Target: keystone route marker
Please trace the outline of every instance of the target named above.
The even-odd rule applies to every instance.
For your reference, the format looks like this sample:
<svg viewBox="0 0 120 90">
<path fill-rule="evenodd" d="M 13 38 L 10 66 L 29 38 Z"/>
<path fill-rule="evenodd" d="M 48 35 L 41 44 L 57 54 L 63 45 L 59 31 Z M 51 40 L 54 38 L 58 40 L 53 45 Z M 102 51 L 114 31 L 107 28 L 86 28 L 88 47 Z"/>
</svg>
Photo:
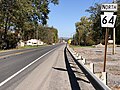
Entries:
<svg viewBox="0 0 120 90">
<path fill-rule="evenodd" d="M 118 15 L 114 15 L 113 12 L 104 12 L 104 15 L 101 15 L 101 26 L 103 27 L 107 27 L 114 28 L 116 17 Z"/>
</svg>

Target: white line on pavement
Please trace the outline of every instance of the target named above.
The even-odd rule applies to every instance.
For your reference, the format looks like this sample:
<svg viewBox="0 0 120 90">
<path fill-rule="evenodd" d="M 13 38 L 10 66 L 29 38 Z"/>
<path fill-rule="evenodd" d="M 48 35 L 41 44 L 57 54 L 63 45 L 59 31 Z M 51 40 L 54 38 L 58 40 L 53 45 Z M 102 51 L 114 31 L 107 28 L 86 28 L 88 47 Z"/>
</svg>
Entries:
<svg viewBox="0 0 120 90">
<path fill-rule="evenodd" d="M 0 88 L 2 86 L 13 78 L 19 74 L 30 66 L 36 62 L 40 59 L 45 56 L 51 52 L 57 48 L 55 48 L 46 53 L 41 56 L 26 66 L 11 76 L 2 82 L 0 84 Z"/>
</svg>

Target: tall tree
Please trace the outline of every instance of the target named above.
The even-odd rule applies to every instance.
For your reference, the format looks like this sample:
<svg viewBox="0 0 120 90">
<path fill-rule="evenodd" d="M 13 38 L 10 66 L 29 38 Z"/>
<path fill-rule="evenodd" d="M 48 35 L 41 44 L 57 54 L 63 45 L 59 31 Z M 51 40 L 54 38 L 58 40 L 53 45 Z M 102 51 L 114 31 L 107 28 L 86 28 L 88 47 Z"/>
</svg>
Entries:
<svg viewBox="0 0 120 90">
<path fill-rule="evenodd" d="M 102 30 L 101 26 L 101 22 L 100 19 L 101 21 L 100 14 L 101 16 L 101 11 L 100 4 L 98 4 L 96 3 L 95 5 L 90 7 L 90 8 L 86 10 L 87 12 L 91 13 L 90 17 L 89 18 L 93 21 L 93 25 L 92 30 L 95 32 L 93 33 L 94 37 L 93 35 L 94 40 L 96 43 L 97 44 L 101 42 L 103 41 L 101 40 L 105 37 L 103 36 L 105 32 L 105 30 Z"/>
<path fill-rule="evenodd" d="M 92 24 L 91 20 L 86 17 L 81 17 L 80 22 L 78 22 L 75 24 L 76 28 L 76 34 L 75 35 L 77 36 L 75 36 L 77 40 L 78 44 L 77 42 L 78 45 L 82 44 L 83 45 L 84 43 L 85 46 L 90 44 L 91 41 L 90 41 L 92 38 L 91 33 L 92 35 Z"/>
<path fill-rule="evenodd" d="M 58 30 L 57 29 L 53 27 L 44 26 L 46 27 L 44 27 L 40 25 L 38 27 L 39 35 L 39 39 L 40 39 L 44 42 L 48 44 L 57 43 L 58 41 Z"/>
</svg>

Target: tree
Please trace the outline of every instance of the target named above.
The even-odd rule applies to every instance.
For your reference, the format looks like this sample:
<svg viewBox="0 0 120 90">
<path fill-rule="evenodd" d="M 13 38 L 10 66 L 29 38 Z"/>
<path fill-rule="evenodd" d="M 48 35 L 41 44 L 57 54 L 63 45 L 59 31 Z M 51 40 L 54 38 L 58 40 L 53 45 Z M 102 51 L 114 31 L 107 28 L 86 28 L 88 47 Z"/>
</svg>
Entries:
<svg viewBox="0 0 120 90">
<path fill-rule="evenodd" d="M 93 20 L 93 25 L 92 30 L 94 31 L 93 34 L 93 38 L 96 43 L 96 44 L 101 43 L 103 38 L 105 37 L 103 36 L 105 32 L 104 27 L 102 31 L 101 24 L 101 20 L 100 22 L 101 19 L 100 14 L 101 16 L 101 11 L 100 4 L 98 4 L 96 3 L 95 5 L 90 7 L 90 8 L 86 10 L 87 12 L 91 13 L 90 17 L 89 17 L 92 22 Z"/>
<path fill-rule="evenodd" d="M 52 27 L 45 26 L 39 25 L 38 27 L 39 35 L 38 33 L 39 39 L 48 44 L 57 43 L 58 41 L 58 30 L 56 28 Z"/>
<path fill-rule="evenodd" d="M 22 30 L 23 25 L 28 19 L 27 20 L 28 14 L 29 13 L 31 13 L 32 9 L 32 8 L 31 4 L 29 0 L 1 0 L 0 5 L 1 10 L 0 11 L 0 16 L 1 14 L 0 21 L 1 21 L 0 24 L 1 28 L 3 28 L 4 32 L 3 38 L 5 45 L 6 48 L 9 48 L 9 42 L 8 44 L 9 40 L 7 39 L 8 35 L 8 31 L 10 31 L 14 29 L 15 32 L 16 28 L 20 28 L 18 29 Z"/>
<path fill-rule="evenodd" d="M 32 0 L 32 4 L 34 8 L 33 12 L 34 12 L 32 20 L 34 21 L 38 21 L 44 25 L 47 23 L 48 15 L 50 11 L 48 6 L 49 6 L 50 3 L 52 3 L 56 5 L 57 3 L 58 5 L 58 0 Z"/>
<path fill-rule="evenodd" d="M 77 39 L 73 41 L 77 41 L 76 45 L 77 44 L 78 45 L 83 45 L 83 43 L 86 47 L 86 45 L 90 45 L 94 43 L 92 42 L 91 44 L 92 39 L 92 35 L 91 37 L 92 31 L 92 21 L 86 17 L 81 17 L 80 22 L 75 23 L 76 29 L 76 33 L 74 37 L 74 39 Z"/>
<path fill-rule="evenodd" d="M 30 37 L 27 36 L 28 32 L 30 34 L 31 32 L 35 34 L 36 33 L 38 29 L 37 30 L 38 24 L 39 23 L 43 25 L 45 25 L 47 23 L 48 15 L 50 11 L 49 9 L 49 5 L 50 3 L 57 4 L 58 4 L 58 0 L 0 0 L 0 9 L 1 7 L 0 12 L 0 30 L 3 30 L 3 35 L 1 36 L 0 37 L 4 38 L 3 39 L 2 43 L 4 43 L 6 48 L 9 48 L 8 42 L 10 41 L 7 39 L 8 35 L 8 31 L 12 31 L 13 30 L 19 34 L 20 34 L 21 38 L 21 39 L 26 40 L 30 38 L 32 38 L 32 36 Z M 38 37 L 35 37 L 35 35 L 34 36 L 34 38 L 36 38 Z"/>
</svg>

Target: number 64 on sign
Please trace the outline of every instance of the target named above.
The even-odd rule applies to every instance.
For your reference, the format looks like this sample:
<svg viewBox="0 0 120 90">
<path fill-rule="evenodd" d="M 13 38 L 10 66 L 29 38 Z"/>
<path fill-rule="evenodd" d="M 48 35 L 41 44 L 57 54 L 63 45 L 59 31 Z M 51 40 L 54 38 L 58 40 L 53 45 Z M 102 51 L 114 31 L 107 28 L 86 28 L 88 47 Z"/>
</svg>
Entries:
<svg viewBox="0 0 120 90">
<path fill-rule="evenodd" d="M 116 17 L 117 16 L 112 14 L 115 12 L 104 12 L 104 15 L 101 15 L 101 23 L 102 27 L 108 27 L 113 28 L 115 24 Z"/>
</svg>

